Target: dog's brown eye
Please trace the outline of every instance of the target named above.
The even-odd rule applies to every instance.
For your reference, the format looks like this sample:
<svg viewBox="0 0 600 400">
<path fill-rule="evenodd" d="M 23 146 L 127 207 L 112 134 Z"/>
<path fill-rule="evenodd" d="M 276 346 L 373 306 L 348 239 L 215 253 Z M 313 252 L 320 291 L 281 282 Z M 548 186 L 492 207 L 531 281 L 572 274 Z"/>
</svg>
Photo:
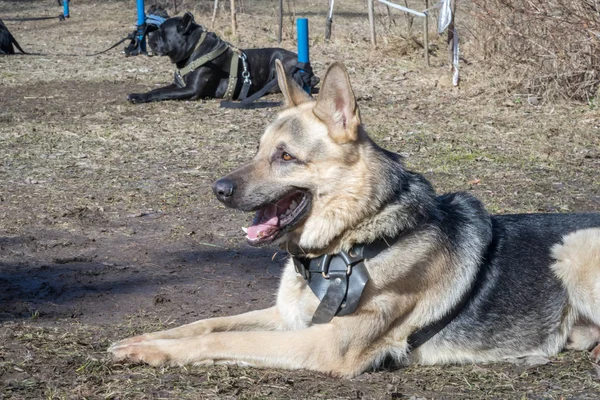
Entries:
<svg viewBox="0 0 600 400">
<path fill-rule="evenodd" d="M 282 155 L 282 159 L 285 161 L 290 161 L 294 159 L 294 157 L 289 154 L 290 153 L 284 152 Z"/>
</svg>

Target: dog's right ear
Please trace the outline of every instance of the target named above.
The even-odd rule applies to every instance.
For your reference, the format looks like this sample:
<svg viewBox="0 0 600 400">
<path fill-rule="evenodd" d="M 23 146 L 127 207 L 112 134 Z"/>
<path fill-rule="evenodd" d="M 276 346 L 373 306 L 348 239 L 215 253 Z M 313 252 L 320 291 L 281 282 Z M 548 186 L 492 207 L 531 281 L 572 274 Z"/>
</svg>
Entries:
<svg viewBox="0 0 600 400">
<path fill-rule="evenodd" d="M 295 80 L 290 77 L 285 70 L 280 60 L 276 59 L 275 63 L 279 88 L 284 96 L 285 102 L 285 106 L 288 108 L 297 106 L 305 102 L 312 100 L 312 97 L 307 93 L 297 84 Z"/>
<path fill-rule="evenodd" d="M 334 62 L 328 69 L 324 78 L 316 105 L 313 111 L 316 116 L 328 126 L 329 134 L 337 144 L 341 144 L 353 142 L 358 138 L 358 131 L 360 123 L 360 115 L 355 96 L 352 89 L 347 71 L 344 65 L 339 62 Z"/>
<path fill-rule="evenodd" d="M 186 12 L 179 23 L 177 27 L 177 30 L 179 34 L 184 34 L 188 32 L 194 22 L 194 17 L 190 12 Z"/>
</svg>

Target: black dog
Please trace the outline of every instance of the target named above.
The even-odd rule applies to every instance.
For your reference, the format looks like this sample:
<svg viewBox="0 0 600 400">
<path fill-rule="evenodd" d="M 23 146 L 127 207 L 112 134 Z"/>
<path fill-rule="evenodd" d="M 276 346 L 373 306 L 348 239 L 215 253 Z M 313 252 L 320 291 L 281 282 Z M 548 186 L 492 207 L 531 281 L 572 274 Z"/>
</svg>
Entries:
<svg viewBox="0 0 600 400">
<path fill-rule="evenodd" d="M 307 80 L 306 84 L 312 88 L 320 81 L 313 75 L 303 77 L 298 73 L 297 54 L 280 48 L 270 48 L 239 50 L 220 39 L 216 34 L 207 31 L 195 22 L 192 14 L 187 13 L 182 17 L 170 18 L 160 25 L 159 29 L 148 34 L 148 43 L 155 55 L 168 56 L 178 69 L 175 74 L 175 83 L 144 93 L 135 93 L 128 95 L 128 100 L 133 103 L 141 103 L 166 100 L 193 100 L 204 98 L 242 99 L 263 89 L 271 81 L 273 86 L 266 92 L 271 93 L 280 92 L 275 79 L 275 60 L 280 58 L 286 70 L 298 80 Z M 303 87 L 306 83 L 299 82 Z"/>
<path fill-rule="evenodd" d="M 0 55 L 4 55 L 15 54 L 15 46 L 22 54 L 29 54 L 23 50 L 1 19 L 0 20 Z"/>
</svg>

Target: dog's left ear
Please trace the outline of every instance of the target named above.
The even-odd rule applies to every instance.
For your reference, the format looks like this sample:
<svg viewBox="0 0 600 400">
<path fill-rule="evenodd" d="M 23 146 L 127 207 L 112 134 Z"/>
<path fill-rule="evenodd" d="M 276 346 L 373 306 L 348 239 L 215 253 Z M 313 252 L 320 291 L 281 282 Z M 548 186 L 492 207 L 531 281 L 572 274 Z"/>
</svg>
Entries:
<svg viewBox="0 0 600 400">
<path fill-rule="evenodd" d="M 188 32 L 194 22 L 194 17 L 190 12 L 186 12 L 179 23 L 177 27 L 177 30 L 179 34 L 183 34 Z"/>
<path fill-rule="evenodd" d="M 358 128 L 360 124 L 360 116 L 359 111 L 346 68 L 342 63 L 335 62 L 328 69 L 325 76 L 316 105 L 313 111 L 316 116 L 328 126 L 330 135 L 336 143 L 341 144 L 352 142 L 356 140 L 358 136 Z"/>
<path fill-rule="evenodd" d="M 283 66 L 282 62 L 278 58 L 275 61 L 279 88 L 284 96 L 286 107 L 294 107 L 307 101 L 311 101 L 312 97 L 305 92 L 288 74 Z"/>
</svg>

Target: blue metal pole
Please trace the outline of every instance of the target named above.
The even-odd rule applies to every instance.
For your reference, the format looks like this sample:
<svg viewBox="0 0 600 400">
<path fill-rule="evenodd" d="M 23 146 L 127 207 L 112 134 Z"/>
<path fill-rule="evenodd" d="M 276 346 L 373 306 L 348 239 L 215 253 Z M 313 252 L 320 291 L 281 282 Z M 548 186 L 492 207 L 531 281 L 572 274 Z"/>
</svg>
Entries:
<svg viewBox="0 0 600 400">
<path fill-rule="evenodd" d="M 68 18 L 70 17 L 69 8 L 69 4 L 70 0 L 63 0 L 63 16 L 64 18 Z"/>
<path fill-rule="evenodd" d="M 138 39 L 140 43 L 140 47 L 142 52 L 146 52 L 146 46 L 145 39 L 141 31 L 141 27 L 145 22 L 146 17 L 145 14 L 145 7 L 144 0 L 136 0 L 137 8 L 137 15 L 138 35 L 139 33 Z"/>
<path fill-rule="evenodd" d="M 308 22 L 308 18 L 297 18 L 297 32 L 298 54 L 298 63 L 309 63 L 309 45 Z M 304 90 L 310 93 L 310 86 L 305 86 Z"/>
</svg>

